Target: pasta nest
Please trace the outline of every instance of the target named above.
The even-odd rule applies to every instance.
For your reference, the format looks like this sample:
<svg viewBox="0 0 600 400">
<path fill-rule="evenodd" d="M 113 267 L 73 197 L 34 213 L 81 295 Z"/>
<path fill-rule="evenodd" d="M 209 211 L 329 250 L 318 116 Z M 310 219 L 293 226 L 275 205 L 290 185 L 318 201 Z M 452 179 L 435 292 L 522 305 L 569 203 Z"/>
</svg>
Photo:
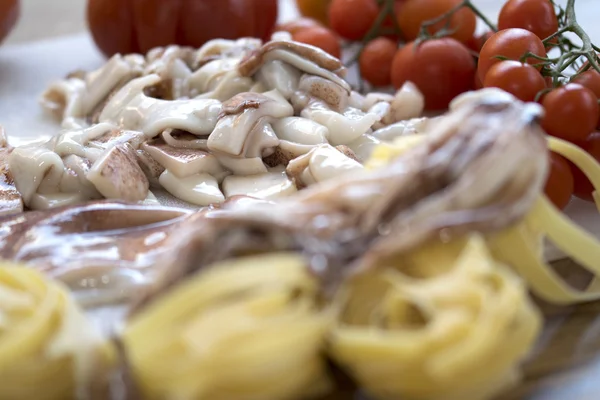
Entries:
<svg viewBox="0 0 600 400">
<path fill-rule="evenodd" d="M 106 372 L 114 356 L 111 347 L 93 327 L 69 295 L 67 289 L 56 282 L 47 280 L 35 270 L 0 263 L 0 398 L 4 400 L 21 400 L 25 399 L 46 400 L 63 400 L 79 398 L 88 395 L 97 382 L 104 386 L 102 371 Z"/>
</svg>

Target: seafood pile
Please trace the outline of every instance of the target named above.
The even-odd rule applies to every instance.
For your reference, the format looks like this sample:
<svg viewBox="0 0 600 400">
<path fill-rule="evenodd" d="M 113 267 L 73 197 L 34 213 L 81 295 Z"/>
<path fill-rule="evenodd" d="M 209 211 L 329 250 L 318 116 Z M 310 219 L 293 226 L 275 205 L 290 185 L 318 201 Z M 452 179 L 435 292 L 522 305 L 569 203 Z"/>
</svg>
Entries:
<svg viewBox="0 0 600 400">
<path fill-rule="evenodd" d="M 397 136 L 422 130 L 427 121 L 421 118 L 423 98 L 414 85 L 408 83 L 395 94 L 375 93 L 363 96 L 353 91 L 344 78 L 346 71 L 340 61 L 317 48 L 287 40 L 283 33 L 277 33 L 272 41 L 263 44 L 258 39 L 214 40 L 197 49 L 178 47 L 158 48 L 145 55 L 115 55 L 99 70 L 88 72 L 76 72 L 50 86 L 42 98 L 42 105 L 61 119 L 62 131 L 45 143 L 23 146 L 3 153 L 2 158 L 9 169 L 24 206 L 30 209 L 43 209 L 105 198 L 132 201 L 155 200 L 152 191 L 165 191 L 180 200 L 198 206 L 221 203 L 232 196 L 245 195 L 266 199 L 284 197 L 310 185 L 360 170 L 374 147 Z M 4 213 L 22 209 L 8 191 L 3 206 Z"/>
</svg>

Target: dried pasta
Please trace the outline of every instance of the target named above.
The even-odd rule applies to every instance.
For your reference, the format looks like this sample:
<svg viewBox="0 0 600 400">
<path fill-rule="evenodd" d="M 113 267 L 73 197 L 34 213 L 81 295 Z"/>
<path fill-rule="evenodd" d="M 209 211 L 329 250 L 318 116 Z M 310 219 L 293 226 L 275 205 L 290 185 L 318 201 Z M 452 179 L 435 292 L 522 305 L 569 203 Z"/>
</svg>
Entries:
<svg viewBox="0 0 600 400">
<path fill-rule="evenodd" d="M 4 400 L 21 400 L 25 399 L 46 400 L 62 400 L 82 398 L 94 390 L 94 380 L 101 380 L 101 373 L 106 370 L 113 354 L 107 343 L 93 328 L 68 294 L 67 290 L 57 283 L 48 281 L 37 271 L 19 266 L 0 264 L 0 398 Z"/>
<path fill-rule="evenodd" d="M 302 258 L 293 254 L 272 254 L 225 261 L 188 280 L 134 317 L 124 334 L 124 340 L 135 377 L 147 399 L 212 399 L 269 400 L 306 398 L 326 391 L 329 386 L 321 354 L 322 344 L 331 321 L 331 314 L 320 310 L 317 302 L 318 282 L 310 275 Z"/>
<path fill-rule="evenodd" d="M 514 382 L 519 376 L 519 366 L 536 339 L 541 327 L 541 315 L 531 303 L 525 286 L 510 269 L 492 259 L 482 236 L 475 235 L 450 243 L 433 243 L 386 263 L 386 267 L 347 284 L 339 296 L 340 319 L 332 331 L 329 349 L 332 357 L 338 362 L 376 399 L 440 400 L 445 399 L 487 399 Z"/>
<path fill-rule="evenodd" d="M 525 219 L 510 227 L 486 238 L 493 254 L 496 259 L 509 265 L 525 279 L 533 292 L 547 301 L 558 304 L 569 304 L 600 299 L 600 244 L 596 238 L 578 226 L 549 202 L 545 195 L 541 195 Z M 583 291 L 571 286 L 543 259 L 544 240 L 549 240 L 558 248 L 593 274 L 594 278 Z M 575 145 L 557 138 L 549 137 L 548 142 L 549 149 L 560 154 L 571 161 L 583 171 L 596 190 L 593 194 L 596 205 L 600 210 L 600 196 L 598 192 L 600 185 L 600 164 L 590 155 Z M 422 135 L 399 137 L 394 143 L 381 145 L 375 150 L 371 159 L 367 164 L 367 168 L 377 168 L 383 166 L 410 148 L 419 144 L 423 139 Z"/>
<path fill-rule="evenodd" d="M 528 282 L 533 292 L 549 302 L 561 304 L 569 304 L 600 299 L 600 244 L 597 239 L 572 222 L 551 204 L 546 197 L 542 195 L 526 218 L 514 227 L 494 235 L 489 241 L 496 257 L 512 265 Z M 579 290 L 565 282 L 543 258 L 543 239 L 549 240 L 567 255 L 593 274 L 594 278 L 585 290 Z M 596 190 L 593 195 L 597 205 L 600 204 L 597 190 L 600 186 L 600 166 L 592 157 L 577 146 L 556 138 L 549 138 L 550 149 L 564 156 L 578 166 L 590 180 Z"/>
</svg>

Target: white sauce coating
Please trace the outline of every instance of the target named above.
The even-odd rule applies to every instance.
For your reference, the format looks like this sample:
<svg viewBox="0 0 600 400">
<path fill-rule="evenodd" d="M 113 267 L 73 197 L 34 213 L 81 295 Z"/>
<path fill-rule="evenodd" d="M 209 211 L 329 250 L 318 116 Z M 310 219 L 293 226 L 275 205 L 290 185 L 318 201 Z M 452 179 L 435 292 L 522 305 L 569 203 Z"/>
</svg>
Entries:
<svg viewBox="0 0 600 400">
<path fill-rule="evenodd" d="M 268 199 L 286 196 L 303 187 L 359 170 L 377 145 L 403 135 L 419 133 L 426 128 L 419 118 L 423 110 L 423 97 L 412 83 L 407 83 L 396 94 L 372 93 L 365 96 L 352 91 L 350 85 L 335 71 L 327 70 L 324 52 L 300 52 L 296 46 L 271 49 L 265 52 L 251 76 L 243 76 L 238 67 L 263 45 L 259 40 L 246 38 L 237 40 L 212 40 L 199 49 L 172 46 L 151 50 L 146 57 L 140 55 L 114 56 L 97 71 L 75 73 L 63 81 L 53 83 L 43 95 L 42 106 L 61 117 L 63 130 L 45 144 L 17 148 L 6 157 L 10 172 L 26 206 L 41 209 L 106 197 L 141 202 L 155 201 L 148 187 L 161 187 L 179 199 L 201 206 L 222 202 L 232 195 L 247 195 Z"/>
</svg>

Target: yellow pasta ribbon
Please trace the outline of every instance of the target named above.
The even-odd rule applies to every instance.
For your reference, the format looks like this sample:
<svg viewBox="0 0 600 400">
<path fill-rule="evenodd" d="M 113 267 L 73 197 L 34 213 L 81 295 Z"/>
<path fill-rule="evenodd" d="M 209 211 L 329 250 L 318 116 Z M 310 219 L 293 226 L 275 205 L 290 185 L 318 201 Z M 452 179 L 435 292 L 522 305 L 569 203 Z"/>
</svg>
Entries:
<svg viewBox="0 0 600 400">
<path fill-rule="evenodd" d="M 540 192 L 540 196 L 524 220 L 488 238 L 488 242 L 495 258 L 513 267 L 528 283 L 532 291 L 547 301 L 560 304 L 569 304 L 600 299 L 600 243 L 596 238 L 574 223 L 548 201 L 544 194 Z M 595 277 L 584 290 L 579 290 L 569 285 L 543 258 L 543 246 L 546 239 L 591 273 Z M 597 207 L 600 211 L 600 164 L 590 155 L 576 145 L 554 137 L 548 137 L 548 145 L 549 149 L 563 156 L 575 164 L 588 178 L 595 189 L 593 196 Z M 377 168 L 388 164 L 393 159 L 424 140 L 425 135 L 416 135 L 412 138 L 408 137 L 398 138 L 394 143 L 378 146 L 367 164 L 372 168 Z"/>
<path fill-rule="evenodd" d="M 7 400 L 17 399 L 54 400 L 63 400 L 79 398 L 83 394 L 96 389 L 93 380 L 102 380 L 102 375 L 114 355 L 104 339 L 92 328 L 82 312 L 70 297 L 66 288 L 56 282 L 47 281 L 39 272 L 20 266 L 0 264 L 0 399 Z"/>
<path fill-rule="evenodd" d="M 124 334 L 124 340 L 135 377 L 148 399 L 274 400 L 304 398 L 313 394 L 320 394 L 330 388 L 321 354 L 322 344 L 331 322 L 331 314 L 320 311 L 317 303 L 318 283 L 307 270 L 305 261 L 298 254 L 274 254 L 246 257 L 220 263 L 187 280 L 146 308 L 129 323 Z"/>
<path fill-rule="evenodd" d="M 496 257 L 513 266 L 517 272 L 527 280 L 533 292 L 549 302 L 560 304 L 570 304 L 600 299 L 600 243 L 596 238 L 574 223 L 564 214 L 553 206 L 545 196 L 541 195 L 525 220 L 510 228 L 491 237 L 489 241 Z M 543 258 L 543 239 L 549 240 L 558 248 L 592 274 L 594 278 L 583 291 L 569 285 Z M 557 138 L 548 138 L 549 148 L 567 158 L 581 169 L 596 189 L 593 194 L 597 207 L 600 207 L 598 192 L 600 185 L 600 164 L 591 156 L 577 146 Z"/>
<path fill-rule="evenodd" d="M 516 381 L 519 376 L 519 365 L 532 346 L 541 328 L 541 316 L 531 303 L 525 286 L 508 268 L 498 263 L 492 258 L 482 237 L 474 234 L 467 239 L 446 244 L 439 242 L 431 243 L 413 252 L 388 261 L 387 267 L 348 283 L 338 298 L 341 313 L 338 325 L 331 332 L 330 353 L 375 399 L 435 400 L 450 399 L 488 399 Z"/>
</svg>

